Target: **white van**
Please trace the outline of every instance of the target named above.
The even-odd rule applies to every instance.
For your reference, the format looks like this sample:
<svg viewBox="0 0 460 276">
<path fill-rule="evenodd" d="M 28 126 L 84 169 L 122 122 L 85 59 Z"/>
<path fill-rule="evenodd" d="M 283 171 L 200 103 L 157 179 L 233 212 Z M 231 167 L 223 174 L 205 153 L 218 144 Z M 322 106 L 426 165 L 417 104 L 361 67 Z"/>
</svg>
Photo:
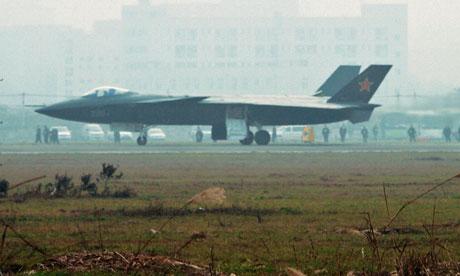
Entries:
<svg viewBox="0 0 460 276">
<path fill-rule="evenodd" d="M 277 139 L 281 141 L 292 142 L 302 142 L 302 137 L 305 126 L 285 126 L 277 129 Z"/>
<path fill-rule="evenodd" d="M 152 128 L 147 131 L 147 133 L 148 139 L 154 141 L 164 141 L 166 138 L 166 136 L 163 130 L 159 128 Z"/>
<path fill-rule="evenodd" d="M 66 126 L 54 126 L 50 128 L 50 131 L 57 130 L 58 134 L 58 137 L 59 141 L 70 141 L 72 137 L 72 135 L 68 127 Z"/>
<path fill-rule="evenodd" d="M 83 138 L 88 141 L 103 141 L 105 138 L 105 134 L 101 126 L 97 124 L 85 124 L 83 127 Z"/>
</svg>

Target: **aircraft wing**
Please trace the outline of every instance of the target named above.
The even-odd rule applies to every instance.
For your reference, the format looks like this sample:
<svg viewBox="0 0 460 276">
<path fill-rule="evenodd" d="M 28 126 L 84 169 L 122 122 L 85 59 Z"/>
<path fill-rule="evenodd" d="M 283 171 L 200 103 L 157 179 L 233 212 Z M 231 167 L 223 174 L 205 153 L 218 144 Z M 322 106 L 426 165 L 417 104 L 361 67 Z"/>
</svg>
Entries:
<svg viewBox="0 0 460 276">
<path fill-rule="evenodd" d="M 181 103 L 194 102 L 199 104 L 212 105 L 245 105 L 275 107 L 285 107 L 308 108 L 331 109 L 342 109 L 348 107 L 342 104 L 327 103 L 322 99 L 318 99 L 317 97 L 297 96 L 241 96 L 170 96 L 166 97 L 152 97 L 150 98 L 137 100 L 134 104 L 144 104 Z M 355 107 L 354 105 L 349 107 Z"/>
<path fill-rule="evenodd" d="M 266 97 L 251 97 L 244 96 L 240 97 L 209 97 L 200 101 L 199 104 L 211 104 L 234 105 L 249 105 L 256 106 L 279 107 L 311 108 L 314 109 L 342 109 L 347 108 L 356 107 L 356 105 L 339 104 L 340 103 L 334 104 L 328 103 L 322 100 L 318 100 L 318 98 L 306 97 L 299 96 L 299 97 L 292 96 L 278 97 L 274 96 Z"/>
<path fill-rule="evenodd" d="M 145 99 L 143 99 L 135 102 L 138 104 L 150 104 L 163 103 L 172 102 L 176 103 L 185 102 L 199 102 L 203 100 L 208 98 L 208 97 L 188 96 L 170 96 L 166 97 L 156 97 Z"/>
</svg>

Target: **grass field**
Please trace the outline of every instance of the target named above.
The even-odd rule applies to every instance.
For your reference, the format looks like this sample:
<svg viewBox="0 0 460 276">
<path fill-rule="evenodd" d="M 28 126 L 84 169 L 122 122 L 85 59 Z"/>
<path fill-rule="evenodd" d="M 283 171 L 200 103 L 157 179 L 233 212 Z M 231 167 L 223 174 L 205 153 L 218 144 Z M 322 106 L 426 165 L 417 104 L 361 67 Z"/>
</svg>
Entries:
<svg viewBox="0 0 460 276">
<path fill-rule="evenodd" d="M 395 271 L 397 250 L 391 249 L 395 242 L 407 242 L 405 251 L 425 255 L 432 249 L 434 239 L 438 242 L 438 255 L 446 260 L 460 260 L 460 179 L 451 182 L 407 207 L 394 223 L 393 227 L 410 229 L 405 233 L 378 236 L 380 262 L 375 259 L 375 249 L 364 236 L 354 234 L 353 230 L 369 228 L 365 219 L 369 213 L 374 227 L 382 227 L 389 221 L 383 191 L 385 184 L 390 214 L 394 214 L 403 203 L 440 182 L 460 172 L 460 156 L 454 153 L 356 153 L 272 154 L 268 153 L 224 154 L 144 154 L 108 155 L 74 154 L 0 155 L 0 176 L 13 184 L 40 175 L 47 175 L 47 181 L 52 181 L 56 173 L 72 176 L 77 183 L 83 173 L 98 174 L 102 163 L 107 162 L 119 165 L 124 175 L 120 180 L 113 180 L 114 187 L 132 187 L 138 195 L 128 199 L 82 197 L 58 199 L 30 199 L 20 203 L 14 202 L 12 195 L 0 201 L 0 217 L 12 224 L 19 233 L 46 251 L 49 256 L 84 250 L 97 251 L 106 249 L 134 253 L 142 242 L 152 237 L 150 229 L 157 229 L 192 196 L 210 187 L 223 187 L 227 197 L 222 207 L 189 205 L 190 211 L 205 207 L 198 212 L 180 212 L 153 240 L 145 250 L 151 253 L 175 257 L 201 265 L 208 265 L 212 261 L 218 271 L 240 274 L 266 274 L 283 272 L 288 267 L 295 267 L 309 274 L 324 269 L 328 274 L 343 273 L 350 271 L 375 271 L 379 269 Z M 7 238 L 3 256 L 17 249 L 17 254 L 8 263 L 24 266 L 27 271 L 46 258 L 26 246 L 11 233 Z M 204 232 L 207 238 L 193 242 L 178 252 L 194 232 Z M 15 192 L 19 193 L 35 185 L 31 184 Z M 428 234 L 426 228 L 434 230 L 434 238 Z M 435 207 L 434 225 L 432 220 Z"/>
</svg>

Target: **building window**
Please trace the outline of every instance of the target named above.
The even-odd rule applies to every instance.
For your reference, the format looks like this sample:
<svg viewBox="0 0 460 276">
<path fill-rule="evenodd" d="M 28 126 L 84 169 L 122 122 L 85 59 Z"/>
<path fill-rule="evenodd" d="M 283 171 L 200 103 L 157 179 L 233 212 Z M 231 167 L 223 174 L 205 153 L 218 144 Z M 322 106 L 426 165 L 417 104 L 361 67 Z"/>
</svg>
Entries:
<svg viewBox="0 0 460 276">
<path fill-rule="evenodd" d="M 196 58 L 197 56 L 197 46 L 188 46 L 187 49 L 187 57 L 190 58 Z"/>
<path fill-rule="evenodd" d="M 376 28 L 375 31 L 375 39 L 378 40 L 386 40 L 387 38 L 387 29 L 385 28 Z"/>
<path fill-rule="evenodd" d="M 307 45 L 306 47 L 306 51 L 308 55 L 312 55 L 317 54 L 317 45 Z"/>
<path fill-rule="evenodd" d="M 304 29 L 300 28 L 298 28 L 298 30 L 297 28 L 295 32 L 296 40 L 299 41 L 305 41 L 306 39 L 306 34 Z"/>
<path fill-rule="evenodd" d="M 233 58 L 237 58 L 238 54 L 237 53 L 237 47 L 236 45 L 232 45 L 228 47 L 228 57 Z"/>
<path fill-rule="evenodd" d="M 209 90 L 214 89 L 214 79 L 210 78 L 207 80 L 207 84 Z"/>
<path fill-rule="evenodd" d="M 348 45 L 347 47 L 347 51 L 346 56 L 349 57 L 356 57 L 357 55 L 357 47 L 359 46 L 355 45 Z"/>
<path fill-rule="evenodd" d="M 224 85 L 224 79 L 220 78 L 218 78 L 216 84 L 216 88 L 219 89 L 223 89 Z"/>
<path fill-rule="evenodd" d="M 271 45 L 270 50 L 270 54 L 271 58 L 278 58 L 279 56 L 279 46 L 277 45 Z"/>
<path fill-rule="evenodd" d="M 248 89 L 249 87 L 249 79 L 247 78 L 243 78 L 241 81 L 241 88 L 244 89 Z"/>
<path fill-rule="evenodd" d="M 175 48 L 175 54 L 176 58 L 184 58 L 186 55 L 186 49 L 185 45 L 177 45 Z"/>
<path fill-rule="evenodd" d="M 303 90 L 307 90 L 309 88 L 308 84 L 308 80 L 307 78 L 303 78 L 301 82 L 301 89 Z"/>
<path fill-rule="evenodd" d="M 65 71 L 65 75 L 66 77 L 70 77 L 73 76 L 73 69 L 66 69 Z"/>
<path fill-rule="evenodd" d="M 337 40 L 346 41 L 346 40 L 351 41 L 356 39 L 357 35 L 357 30 L 353 28 L 347 27 L 345 28 L 336 28 L 335 31 L 334 29 L 335 37 Z"/>
<path fill-rule="evenodd" d="M 188 32 L 188 37 L 189 41 L 193 42 L 197 41 L 198 33 L 199 32 L 195 29 L 190 29 Z"/>
<path fill-rule="evenodd" d="M 215 56 L 218 58 L 225 58 L 225 48 L 223 46 L 219 45 L 217 46 L 215 46 Z"/>
<path fill-rule="evenodd" d="M 376 45 L 375 50 L 375 56 L 377 57 L 384 58 L 388 56 L 388 45 Z"/>
<path fill-rule="evenodd" d="M 295 54 L 298 56 L 304 56 L 306 52 L 305 46 L 303 45 L 297 45 L 295 48 Z"/>
<path fill-rule="evenodd" d="M 340 44 L 335 46 L 335 54 L 342 57 L 348 57 L 348 58 L 357 56 L 357 45 L 348 45 Z"/>
<path fill-rule="evenodd" d="M 261 58 L 265 57 L 265 47 L 262 45 L 256 45 L 255 50 L 255 57 L 257 58 Z"/>
<path fill-rule="evenodd" d="M 229 89 L 236 90 L 238 87 L 238 80 L 235 78 L 231 78 L 228 83 L 229 85 Z"/>
</svg>

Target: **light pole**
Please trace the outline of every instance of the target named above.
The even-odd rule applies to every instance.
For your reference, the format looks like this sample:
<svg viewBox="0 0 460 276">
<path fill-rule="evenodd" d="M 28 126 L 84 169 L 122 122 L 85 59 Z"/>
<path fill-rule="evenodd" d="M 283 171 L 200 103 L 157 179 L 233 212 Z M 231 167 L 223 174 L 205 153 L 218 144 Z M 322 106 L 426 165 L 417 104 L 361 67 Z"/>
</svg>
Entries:
<svg viewBox="0 0 460 276">
<path fill-rule="evenodd" d="M 0 78 L 0 82 L 3 82 L 4 80 L 4 78 Z M 1 120 L 0 123 L 0 125 L 3 125 L 3 120 Z M 4 136 L 3 134 L 2 136 Z M 1 141 L 0 140 L 0 142 L 1 142 Z"/>
</svg>

